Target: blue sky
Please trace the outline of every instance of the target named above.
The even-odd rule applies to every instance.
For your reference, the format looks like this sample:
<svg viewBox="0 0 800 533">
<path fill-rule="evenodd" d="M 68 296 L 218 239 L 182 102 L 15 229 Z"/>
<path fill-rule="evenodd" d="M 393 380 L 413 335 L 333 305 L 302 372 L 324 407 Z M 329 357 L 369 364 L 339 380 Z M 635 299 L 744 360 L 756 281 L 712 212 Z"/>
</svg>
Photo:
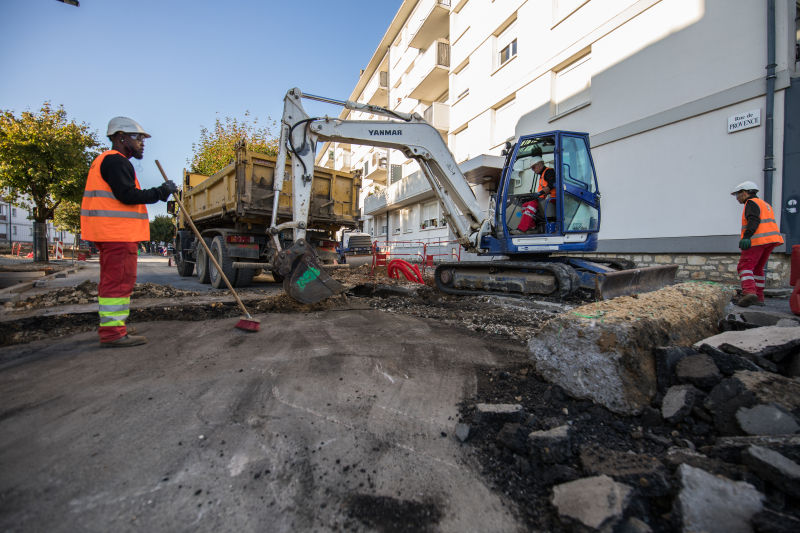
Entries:
<svg viewBox="0 0 800 533">
<path fill-rule="evenodd" d="M 52 0 L 0 0 L 0 109 L 19 111 L 39 108 L 46 101 L 64 105 L 69 117 L 85 123 L 104 136 L 109 118 L 123 115 L 138 121 L 153 137 L 147 141 L 143 161 L 133 160 L 142 188 L 155 187 L 162 181 L 154 160 L 158 158 L 170 178 L 177 182 L 202 125 L 211 128 L 217 116 L 242 118 L 247 110 L 263 124 L 267 118 L 278 119 L 282 111 L 282 99 L 287 90 L 296 86 L 309 93 L 347 99 L 398 9 L 401 0 L 312 0 L 298 1 L 252 0 L 81 0 L 78 8 Z M 313 115 L 339 115 L 339 108 L 305 100 L 306 111 Z M 165 213 L 165 203 L 149 206 L 150 217 Z"/>
</svg>

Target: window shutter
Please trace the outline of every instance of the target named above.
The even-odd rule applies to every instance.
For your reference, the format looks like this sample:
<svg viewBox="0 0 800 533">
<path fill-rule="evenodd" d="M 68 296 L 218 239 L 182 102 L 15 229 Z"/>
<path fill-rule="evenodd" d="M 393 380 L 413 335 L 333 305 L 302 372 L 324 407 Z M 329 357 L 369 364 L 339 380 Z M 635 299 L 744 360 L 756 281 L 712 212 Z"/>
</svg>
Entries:
<svg viewBox="0 0 800 533">
<path fill-rule="evenodd" d="M 515 105 L 516 101 L 512 100 L 495 111 L 495 132 L 494 143 L 499 144 L 511 137 L 515 136 L 515 129 L 517 117 L 515 111 L 516 109 Z"/>
</svg>

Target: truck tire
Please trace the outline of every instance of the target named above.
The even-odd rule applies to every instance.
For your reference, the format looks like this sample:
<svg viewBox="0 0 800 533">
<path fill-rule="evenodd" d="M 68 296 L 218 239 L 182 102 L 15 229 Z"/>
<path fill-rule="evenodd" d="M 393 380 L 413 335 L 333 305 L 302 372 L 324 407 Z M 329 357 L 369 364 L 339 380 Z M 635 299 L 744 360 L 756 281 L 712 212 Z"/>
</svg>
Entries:
<svg viewBox="0 0 800 533">
<path fill-rule="evenodd" d="M 203 247 L 199 245 L 196 254 L 196 262 L 198 281 L 202 284 L 211 284 L 210 271 L 210 263 Z M 211 238 L 204 237 L 203 239 L 208 247 L 210 248 L 212 242 Z"/>
<path fill-rule="evenodd" d="M 210 248 L 212 254 L 222 269 L 225 276 L 232 285 L 234 285 L 237 270 L 233 266 L 233 260 L 228 255 L 226 245 L 222 236 L 216 236 L 212 241 Z M 212 287 L 216 289 L 225 289 L 227 287 L 222 277 L 213 264 L 209 263 L 209 268 Z"/>
<path fill-rule="evenodd" d="M 186 260 L 187 251 L 183 250 L 180 244 L 180 239 L 175 239 L 178 241 L 175 255 L 176 259 L 176 265 L 178 272 L 179 276 L 184 277 L 188 277 L 192 276 L 194 269 L 195 264 L 187 261 Z"/>
<path fill-rule="evenodd" d="M 232 284 L 235 288 L 246 287 L 251 285 L 254 277 L 255 269 L 244 269 L 240 268 L 236 269 L 235 280 Z"/>
</svg>

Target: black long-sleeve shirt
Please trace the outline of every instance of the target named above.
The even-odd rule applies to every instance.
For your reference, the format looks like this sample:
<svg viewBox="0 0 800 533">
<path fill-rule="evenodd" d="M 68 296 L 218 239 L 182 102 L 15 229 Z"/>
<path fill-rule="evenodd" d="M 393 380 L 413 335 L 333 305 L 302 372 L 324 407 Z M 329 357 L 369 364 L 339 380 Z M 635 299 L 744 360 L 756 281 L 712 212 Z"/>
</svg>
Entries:
<svg viewBox="0 0 800 533">
<path fill-rule="evenodd" d="M 761 222 L 760 208 L 756 202 L 747 201 L 745 205 L 744 212 L 745 218 L 747 222 L 745 231 L 742 238 L 747 239 L 752 238 Z M 750 198 L 756 198 L 754 196 Z"/>
<path fill-rule="evenodd" d="M 100 168 L 101 175 L 111 189 L 116 199 L 126 205 L 147 204 L 153 204 L 159 201 L 166 201 L 170 194 L 165 185 L 145 190 L 141 190 L 136 188 L 134 167 L 128 159 L 119 154 L 110 154 L 103 159 Z"/>
</svg>

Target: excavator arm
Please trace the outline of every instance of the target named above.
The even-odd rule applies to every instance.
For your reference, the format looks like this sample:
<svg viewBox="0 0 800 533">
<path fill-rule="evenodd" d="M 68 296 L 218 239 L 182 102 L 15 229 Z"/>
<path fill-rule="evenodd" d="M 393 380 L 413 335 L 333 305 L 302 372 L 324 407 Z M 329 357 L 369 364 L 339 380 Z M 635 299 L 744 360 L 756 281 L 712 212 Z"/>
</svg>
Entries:
<svg viewBox="0 0 800 533">
<path fill-rule="evenodd" d="M 292 161 L 293 204 L 293 220 L 280 226 L 278 230 L 293 227 L 295 240 L 304 238 L 309 206 L 316 145 L 317 141 L 335 141 L 400 150 L 410 159 L 417 161 L 442 207 L 443 213 L 461 245 L 471 252 L 485 252 L 480 247 L 481 236 L 489 232 L 489 222 L 468 182 L 460 171 L 441 134 L 417 114 L 411 115 L 375 106 L 348 101 L 344 102 L 311 95 L 304 95 L 296 88 L 289 91 L 284 100 L 284 109 L 281 125 L 280 149 L 276 168 L 282 168 L 288 151 Z M 358 121 L 326 117 L 310 118 L 301 106 L 303 98 L 341 105 L 350 109 L 382 115 L 399 120 L 382 121 L 378 120 Z M 276 180 L 276 189 L 282 186 L 282 180 Z M 273 209 L 274 216 L 278 209 Z"/>
</svg>

